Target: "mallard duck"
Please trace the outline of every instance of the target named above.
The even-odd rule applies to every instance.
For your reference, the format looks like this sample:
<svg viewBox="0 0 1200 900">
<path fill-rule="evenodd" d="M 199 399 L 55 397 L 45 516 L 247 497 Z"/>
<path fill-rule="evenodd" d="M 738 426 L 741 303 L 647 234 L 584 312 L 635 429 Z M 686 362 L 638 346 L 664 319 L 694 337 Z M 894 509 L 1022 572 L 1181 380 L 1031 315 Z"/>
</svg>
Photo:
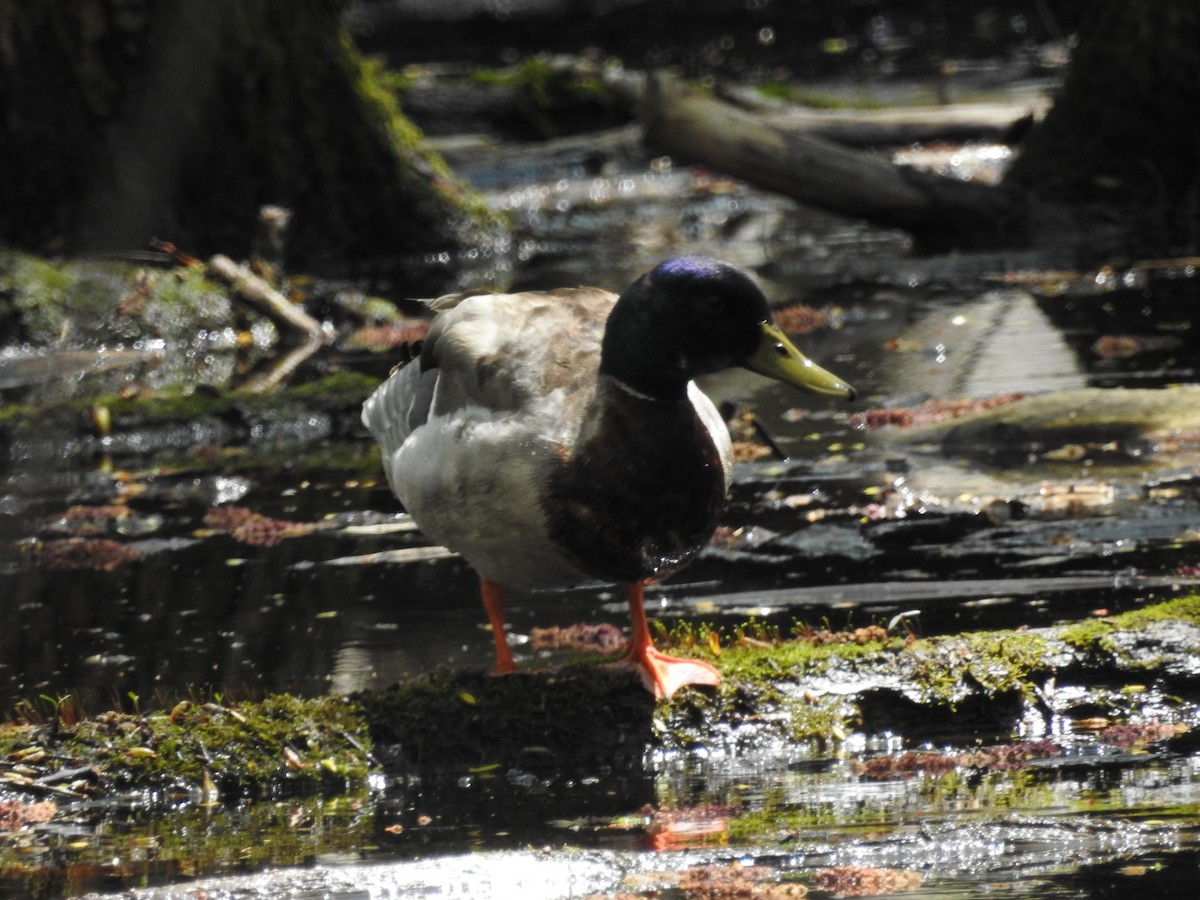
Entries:
<svg viewBox="0 0 1200 900">
<path fill-rule="evenodd" d="M 642 585 L 670 576 L 695 557 L 714 534 L 732 477 L 730 434 L 715 407 L 693 382 L 698 376 L 740 366 L 825 397 L 852 399 L 853 388 L 804 357 L 772 321 L 767 301 L 750 277 L 732 265 L 708 258 L 688 257 L 664 261 L 618 296 L 595 287 L 506 294 L 459 294 L 428 301 L 435 315 L 427 336 L 364 404 L 363 422 L 381 445 L 388 484 L 426 536 L 459 552 L 480 575 L 482 598 L 495 642 L 496 674 L 515 671 L 502 614 L 506 589 L 544 590 L 597 582 L 624 584 L 631 616 L 631 639 L 621 664 L 634 667 L 655 696 L 668 697 L 685 684 L 718 684 L 718 671 L 706 662 L 670 657 L 654 648 L 646 620 Z"/>
</svg>

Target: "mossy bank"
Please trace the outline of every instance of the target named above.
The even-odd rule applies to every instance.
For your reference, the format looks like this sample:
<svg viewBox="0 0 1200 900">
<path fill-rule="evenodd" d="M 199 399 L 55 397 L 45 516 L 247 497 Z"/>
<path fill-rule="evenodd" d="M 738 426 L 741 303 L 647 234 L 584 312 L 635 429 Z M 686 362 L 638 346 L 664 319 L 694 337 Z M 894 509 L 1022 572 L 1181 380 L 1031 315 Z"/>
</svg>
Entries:
<svg viewBox="0 0 1200 900">
<path fill-rule="evenodd" d="M 769 742 L 816 742 L 834 753 L 851 733 L 890 731 L 912 741 L 968 735 L 970 740 L 1009 740 L 1026 716 L 1048 714 L 1055 703 L 1050 685 L 1080 687 L 1069 702 L 1118 718 L 1138 719 L 1137 697 L 1168 692 L 1183 705 L 1200 685 L 1200 596 L 1190 596 L 1116 616 L 1043 629 L 968 633 L 927 639 L 891 636 L 876 626 L 844 634 L 807 630 L 789 637 L 749 625 L 733 632 L 673 635 L 691 654 L 711 658 L 725 678 L 719 688 L 686 690 L 671 702 L 656 704 L 628 672 L 588 661 L 496 679 L 479 671 L 440 671 L 380 692 L 307 700 L 279 694 L 254 702 L 185 701 L 170 709 L 80 717 L 67 698 L 33 703 L 0 730 L 3 775 L 11 786 L 50 785 L 77 800 L 114 790 L 174 791 L 205 801 L 306 792 L 364 790 L 371 772 L 401 776 L 511 768 L 567 770 L 599 765 L 642 766 L 651 751 L 677 751 L 697 746 L 731 752 Z"/>
</svg>

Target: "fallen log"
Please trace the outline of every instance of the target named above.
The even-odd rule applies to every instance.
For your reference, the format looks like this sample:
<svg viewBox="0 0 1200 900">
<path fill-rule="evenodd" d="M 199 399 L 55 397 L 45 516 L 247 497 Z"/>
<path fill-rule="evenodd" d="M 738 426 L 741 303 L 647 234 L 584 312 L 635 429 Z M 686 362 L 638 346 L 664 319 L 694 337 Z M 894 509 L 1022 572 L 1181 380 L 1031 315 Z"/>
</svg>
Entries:
<svg viewBox="0 0 1200 900">
<path fill-rule="evenodd" d="M 646 141 L 662 151 L 721 171 L 810 205 L 886 226 L 906 229 L 918 237 L 956 244 L 1022 244 L 1051 235 L 1074 232 L 1076 225 L 1066 209 L 1045 204 L 1023 192 L 932 175 L 843 148 L 809 135 L 781 129 L 746 111 L 693 90 L 671 76 L 659 74 L 649 80 L 642 112 Z"/>
<path fill-rule="evenodd" d="M 716 92 L 719 98 L 759 117 L 767 124 L 788 132 L 804 133 L 848 148 L 895 147 L 916 143 L 984 141 L 1010 143 L 1014 134 L 1044 118 L 1051 104 L 1049 97 L 1037 96 L 1011 102 L 957 103 L 935 106 L 873 108 L 869 109 L 817 108 L 765 97 L 753 88 L 737 85 L 717 85 Z"/>
</svg>

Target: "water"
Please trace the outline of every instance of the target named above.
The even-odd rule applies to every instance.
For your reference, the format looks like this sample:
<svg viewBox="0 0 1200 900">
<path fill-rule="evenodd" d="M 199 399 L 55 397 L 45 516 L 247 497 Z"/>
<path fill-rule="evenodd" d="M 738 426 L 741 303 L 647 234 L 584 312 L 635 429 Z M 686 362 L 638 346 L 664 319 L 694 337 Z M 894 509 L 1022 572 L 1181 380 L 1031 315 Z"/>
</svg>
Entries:
<svg viewBox="0 0 1200 900">
<path fill-rule="evenodd" d="M 788 458 L 740 464 L 726 523 L 731 537 L 648 598 L 652 616 L 668 620 L 867 623 L 905 614 L 922 635 L 1049 623 L 1128 609 L 1190 591 L 1197 501 L 1195 443 L 1120 439 L 1118 447 L 1065 455 L 1020 439 L 992 465 L 978 446 L 912 440 L 903 429 L 862 429 L 853 417 L 869 408 L 1007 392 L 1194 383 L 1193 273 L 1116 272 L 1111 290 L 1082 272 L 1065 287 L 997 260 L 911 260 L 890 237 L 802 213 L 735 185 L 736 203 L 768 218 L 776 235 L 811 230 L 813 247 L 827 246 L 893 275 L 886 283 L 813 279 L 801 253 L 765 254 L 757 232 L 720 236 L 731 202 L 659 173 L 646 203 L 614 196 L 588 228 L 624 229 L 632 256 L 597 272 L 568 209 L 529 229 L 539 245 L 558 248 L 514 269 L 517 284 L 571 280 L 576 272 L 615 286 L 664 250 L 638 244 L 646 213 L 673 223 L 691 212 L 700 249 L 762 267 L 773 299 L 807 302 L 839 325 L 799 336 L 805 350 L 858 385 L 862 400 L 835 408 L 738 375 L 706 385 L 719 398 L 751 408 Z M 455 772 L 403 778 L 370 796 L 214 809 L 87 805 L 33 842 L 44 875 L 9 882 L 27 897 L 145 884 L 137 898 L 194 896 L 196 876 L 210 897 L 256 891 L 267 897 L 510 896 L 518 883 L 529 896 L 648 895 L 704 877 L 813 881 L 849 867 L 916 872 L 913 896 L 961 897 L 999 889 L 1024 896 L 1064 898 L 1132 888 L 1178 891 L 1196 865 L 1197 779 L 1194 755 L 1015 773 L 986 770 L 865 778 L 854 765 L 912 747 L 905 735 L 860 734 L 833 748 L 774 744 L 649 758 L 628 770 Z M 187 435 L 151 454 L 97 452 L 15 460 L 4 479 L 12 552 L 0 572 L 4 704 L 74 695 L 85 710 L 169 704 L 180 696 L 254 697 L 277 690 L 313 694 L 380 688 L 439 666 L 484 666 L 491 653 L 472 572 L 454 556 L 379 565 L 370 555 L 424 546 L 385 489 L 371 444 L 361 432 L 318 436 L 283 423 L 271 444 L 196 453 Z M 508 615 L 514 649 L 522 665 L 546 664 L 527 640 L 534 626 L 624 621 L 624 602 L 610 590 L 515 598 Z M 30 563 L 34 534 L 43 544 L 67 536 L 102 537 L 138 555 L 97 558 L 98 569 Z M 256 530 L 211 517 L 213 507 L 239 507 L 274 521 Z M 226 877 L 231 870 L 298 865 L 300 869 Z M 582 196 L 590 178 L 578 175 L 561 193 Z M 1112 334 L 1123 336 L 1116 355 L 1095 351 Z M 153 887 L 187 876 L 187 887 Z"/>
</svg>

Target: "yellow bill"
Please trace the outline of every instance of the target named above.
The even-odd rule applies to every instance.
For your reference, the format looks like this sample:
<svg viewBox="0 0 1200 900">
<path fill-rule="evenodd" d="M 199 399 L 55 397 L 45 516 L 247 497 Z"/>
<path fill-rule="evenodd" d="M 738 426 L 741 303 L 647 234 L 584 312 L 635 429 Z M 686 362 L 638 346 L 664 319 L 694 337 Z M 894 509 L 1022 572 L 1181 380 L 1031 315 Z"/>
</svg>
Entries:
<svg viewBox="0 0 1200 900">
<path fill-rule="evenodd" d="M 763 333 L 758 346 L 753 354 L 743 362 L 743 366 L 755 372 L 817 395 L 840 399 L 853 400 L 856 394 L 854 388 L 844 381 L 815 363 L 802 354 L 781 330 L 773 322 L 765 321 L 761 325 Z"/>
</svg>

